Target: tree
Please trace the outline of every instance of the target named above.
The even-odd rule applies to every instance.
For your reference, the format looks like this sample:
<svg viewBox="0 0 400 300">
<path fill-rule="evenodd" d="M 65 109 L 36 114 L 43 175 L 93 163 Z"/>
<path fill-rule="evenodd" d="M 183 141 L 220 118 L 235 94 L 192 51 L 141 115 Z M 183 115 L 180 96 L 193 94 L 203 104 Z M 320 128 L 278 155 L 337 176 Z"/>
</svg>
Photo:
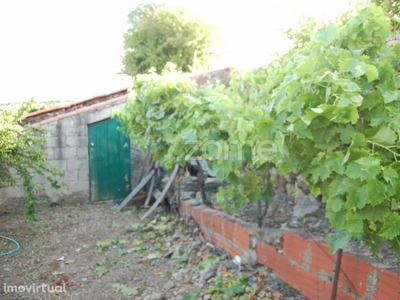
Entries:
<svg viewBox="0 0 400 300">
<path fill-rule="evenodd" d="M 153 66 L 159 75 L 168 61 L 175 64 L 178 70 L 185 72 L 189 71 L 196 61 L 197 66 L 204 65 L 210 55 L 209 48 L 211 44 L 211 32 L 207 25 L 197 22 L 188 20 L 187 15 L 182 11 L 173 11 L 168 9 L 162 5 L 152 3 L 140 5 L 128 15 L 130 27 L 124 35 L 124 45 L 125 53 L 123 59 L 123 68 L 122 73 L 132 76 L 140 74 L 147 73 Z"/>
<path fill-rule="evenodd" d="M 14 186 L 21 183 L 26 194 L 26 217 L 29 219 L 35 219 L 35 203 L 37 203 L 37 199 L 36 195 L 43 189 L 40 185 L 35 183 L 35 176 L 45 177 L 53 188 L 59 188 L 60 184 L 57 180 L 57 176 L 63 175 L 63 171 L 58 170 L 55 166 L 50 166 L 46 161 L 46 154 L 43 148 L 46 142 L 46 136 L 43 135 L 43 130 L 37 127 L 21 126 L 21 122 L 32 108 L 35 103 L 31 100 L 30 102 L 22 104 L 18 109 L 7 109 L 0 112 L 0 161 L 1 165 L 0 172 L 0 188 L 8 186 Z"/>
</svg>

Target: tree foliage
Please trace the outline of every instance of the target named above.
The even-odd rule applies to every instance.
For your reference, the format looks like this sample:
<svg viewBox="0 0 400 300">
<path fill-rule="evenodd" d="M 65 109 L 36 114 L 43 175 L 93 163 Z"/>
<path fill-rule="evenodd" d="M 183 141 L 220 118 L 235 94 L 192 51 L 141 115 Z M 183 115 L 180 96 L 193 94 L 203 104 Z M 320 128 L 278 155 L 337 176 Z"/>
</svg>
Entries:
<svg viewBox="0 0 400 300">
<path fill-rule="evenodd" d="M 30 102 L 22 104 L 18 109 L 7 109 L 0 112 L 0 161 L 2 165 L 0 169 L 0 188 L 10 186 L 22 185 L 26 195 L 26 217 L 29 219 L 35 219 L 35 204 L 37 201 L 37 196 L 44 188 L 39 184 L 35 183 L 35 176 L 45 177 L 53 189 L 61 187 L 56 177 L 63 175 L 63 171 L 58 170 L 55 166 L 50 166 L 46 161 L 46 154 L 43 148 L 47 140 L 41 128 L 28 126 L 22 127 L 21 122 L 35 104 L 32 100 Z"/>
<path fill-rule="evenodd" d="M 128 133 L 145 149 L 149 148 L 156 153 L 155 157 L 167 165 L 184 161 L 189 150 L 181 145 L 192 139 L 205 141 L 236 142 L 242 145 L 243 155 L 237 155 L 237 148 L 227 146 L 223 156 L 216 156 L 215 148 L 202 148 L 194 154 L 213 158 L 211 166 L 220 179 L 227 180 L 231 186 L 228 190 L 219 192 L 218 199 L 227 207 L 233 204 L 237 209 L 248 201 L 271 200 L 272 191 L 267 172 L 271 166 L 276 166 L 284 175 L 297 171 L 304 175 L 314 195 L 323 194 L 328 218 L 337 231 L 329 240 L 334 249 L 343 248 L 349 238 L 362 239 L 376 254 L 384 242 L 389 241 L 395 251 L 400 254 L 400 121 L 399 117 L 400 103 L 398 66 L 400 61 L 400 45 L 391 46 L 386 42 L 392 31 L 391 20 L 382 9 L 373 3 L 356 13 L 323 26 L 310 26 L 308 34 L 302 41 L 302 46 L 293 49 L 266 67 L 233 79 L 230 88 L 198 89 L 188 80 L 171 73 L 167 76 L 150 75 L 137 78 L 134 85 L 135 95 L 118 115 Z M 262 155 L 253 149 L 263 142 L 271 146 L 267 155 Z M 177 155 L 177 147 L 182 152 Z"/>
<path fill-rule="evenodd" d="M 123 59 L 123 63 L 124 67 L 122 73 L 132 76 L 147 73 L 153 66 L 158 74 L 163 70 L 167 62 L 171 62 L 175 64 L 179 70 L 186 72 L 190 70 L 194 63 L 195 55 L 197 58 L 197 65 L 201 66 L 206 62 L 210 55 L 209 48 L 211 44 L 211 40 L 210 29 L 204 24 L 189 20 L 186 14 L 182 11 L 175 11 L 168 9 L 164 6 L 152 3 L 140 4 L 135 10 L 130 13 L 128 17 L 130 27 L 124 35 L 124 45 L 125 53 Z"/>
<path fill-rule="evenodd" d="M 397 17 L 399 17 L 400 9 L 400 2 L 396 0 L 372 0 L 371 3 L 373 3 L 383 8 L 383 9 L 390 18 Z"/>
</svg>

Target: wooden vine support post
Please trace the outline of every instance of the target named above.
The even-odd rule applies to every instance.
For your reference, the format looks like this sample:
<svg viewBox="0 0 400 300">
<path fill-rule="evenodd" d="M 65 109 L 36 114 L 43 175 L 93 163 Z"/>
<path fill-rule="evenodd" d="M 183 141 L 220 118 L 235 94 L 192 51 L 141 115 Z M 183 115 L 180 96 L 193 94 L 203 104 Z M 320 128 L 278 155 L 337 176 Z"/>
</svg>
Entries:
<svg viewBox="0 0 400 300">
<path fill-rule="evenodd" d="M 182 169 L 178 168 L 178 177 L 177 182 L 178 182 L 177 199 L 176 198 L 177 206 L 177 213 L 180 218 L 180 207 L 181 187 L 182 177 L 181 170 Z"/>
<path fill-rule="evenodd" d="M 156 162 L 154 166 L 154 169 L 155 173 L 153 177 L 152 178 L 149 189 L 145 202 L 144 207 L 148 207 L 155 187 L 155 184 L 157 176 L 158 166 L 158 162 Z"/>
<path fill-rule="evenodd" d="M 343 249 L 339 249 L 337 253 L 337 256 L 335 266 L 335 271 L 334 275 L 332 291 L 331 296 L 331 300 L 335 300 L 336 298 L 338 283 L 341 266 L 341 261 L 342 257 Z"/>
<path fill-rule="evenodd" d="M 174 180 L 176 175 L 179 168 L 179 165 L 175 165 L 175 167 L 168 181 L 161 194 L 156 201 L 151 207 L 141 218 L 142 221 L 148 217 L 157 207 L 164 199 L 166 195 Z"/>
<path fill-rule="evenodd" d="M 152 170 L 147 174 L 147 176 L 140 181 L 140 182 L 134 189 L 123 201 L 118 207 L 117 210 L 118 211 L 122 210 L 140 191 L 150 180 L 154 175 L 156 171 Z"/>
</svg>

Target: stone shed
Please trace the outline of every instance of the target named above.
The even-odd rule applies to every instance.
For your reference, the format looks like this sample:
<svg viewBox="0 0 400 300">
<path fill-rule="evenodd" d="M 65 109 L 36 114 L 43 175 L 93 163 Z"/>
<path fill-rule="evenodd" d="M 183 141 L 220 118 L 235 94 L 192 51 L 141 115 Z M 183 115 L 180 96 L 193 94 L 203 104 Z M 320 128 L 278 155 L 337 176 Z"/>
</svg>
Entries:
<svg viewBox="0 0 400 300">
<path fill-rule="evenodd" d="M 65 177 L 60 179 L 64 184 L 60 190 L 46 189 L 43 195 L 52 202 L 63 204 L 85 204 L 91 202 L 107 200 L 123 200 L 138 183 L 143 173 L 148 166 L 147 158 L 124 134 L 117 129 L 120 124 L 117 120 L 110 117 L 112 111 L 123 107 L 128 97 L 128 88 L 107 94 L 32 113 L 27 116 L 24 122 L 37 126 L 43 126 L 49 137 L 45 146 L 48 162 L 53 164 L 60 168 L 65 170 Z M 232 68 L 223 69 L 188 75 L 200 86 L 220 82 L 225 84 L 229 83 Z M 22 188 L 14 187 L 0 188 L 0 198 L 7 199 L 25 197 Z"/>
<path fill-rule="evenodd" d="M 128 95 L 128 89 L 123 89 L 105 95 L 101 95 L 85 100 L 31 113 L 26 117 L 25 122 L 37 126 L 43 126 L 49 137 L 45 146 L 48 162 L 53 164 L 60 168 L 65 170 L 65 177 L 60 180 L 65 184 L 60 190 L 46 189 L 44 196 L 53 202 L 69 204 L 83 204 L 93 201 L 120 199 L 125 197 L 136 183 L 142 169 L 143 154 L 116 128 L 120 125 L 117 120 L 110 118 L 111 112 L 122 107 L 126 102 Z M 0 190 L 0 196 L 4 199 L 23 197 L 23 189 L 8 187 Z"/>
</svg>

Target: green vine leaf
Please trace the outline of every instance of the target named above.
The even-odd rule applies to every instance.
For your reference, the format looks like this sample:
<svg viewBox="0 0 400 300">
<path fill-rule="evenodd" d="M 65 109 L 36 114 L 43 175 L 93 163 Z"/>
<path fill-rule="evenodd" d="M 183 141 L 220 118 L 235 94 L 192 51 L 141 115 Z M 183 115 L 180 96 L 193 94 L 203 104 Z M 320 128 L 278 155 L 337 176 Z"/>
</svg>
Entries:
<svg viewBox="0 0 400 300">
<path fill-rule="evenodd" d="M 382 126 L 378 131 L 372 138 L 371 136 L 371 141 L 378 143 L 380 143 L 386 145 L 393 145 L 394 143 L 397 139 L 398 138 L 394 132 L 387 126 Z"/>
<path fill-rule="evenodd" d="M 343 230 L 335 230 L 335 232 L 331 234 L 329 234 L 326 238 L 327 243 L 331 246 L 330 250 L 328 251 L 332 254 L 336 253 L 339 249 L 345 249 L 350 240 L 351 239 L 347 237 Z"/>
<path fill-rule="evenodd" d="M 385 183 L 377 179 L 368 179 L 366 184 L 367 190 L 366 198 L 367 198 L 369 203 L 373 206 L 375 206 L 381 203 L 386 200 L 386 196 L 385 194 L 387 190 L 387 187 Z"/>
</svg>

